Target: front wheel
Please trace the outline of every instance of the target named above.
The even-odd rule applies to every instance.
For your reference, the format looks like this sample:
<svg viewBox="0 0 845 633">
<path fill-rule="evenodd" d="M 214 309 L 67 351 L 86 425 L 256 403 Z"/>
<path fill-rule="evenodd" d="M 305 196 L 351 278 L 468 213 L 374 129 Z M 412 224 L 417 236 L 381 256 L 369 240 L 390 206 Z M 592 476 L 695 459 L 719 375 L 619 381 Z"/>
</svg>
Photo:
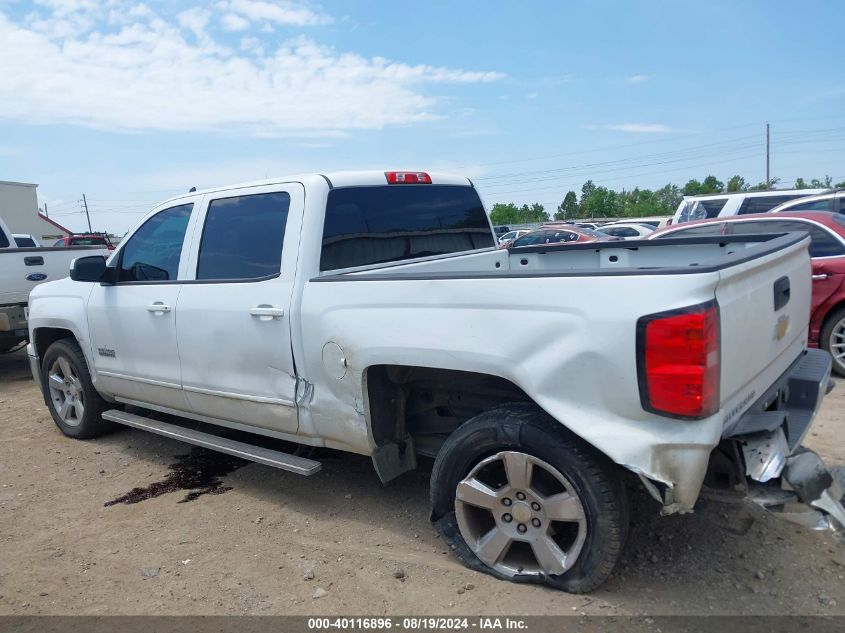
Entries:
<svg viewBox="0 0 845 633">
<path fill-rule="evenodd" d="M 444 444 L 436 459 L 431 478 L 432 515 L 436 528 L 467 566 L 507 580 L 541 583 L 573 593 L 587 592 L 599 586 L 610 574 L 620 554 L 627 534 L 628 510 L 624 485 L 613 464 L 534 405 L 512 404 L 481 414 L 460 427 Z"/>
<path fill-rule="evenodd" d="M 827 318 L 820 334 L 820 347 L 830 353 L 832 357 L 832 367 L 834 372 L 840 376 L 845 377 L 845 308 L 840 308 Z"/>
<path fill-rule="evenodd" d="M 79 439 L 87 439 L 101 435 L 111 428 L 112 424 L 101 417 L 103 411 L 106 407 L 106 403 L 93 386 L 84 356 L 76 342 L 68 339 L 61 339 L 50 345 L 44 356 L 41 369 L 42 387 L 53 420 L 65 435 Z"/>
</svg>

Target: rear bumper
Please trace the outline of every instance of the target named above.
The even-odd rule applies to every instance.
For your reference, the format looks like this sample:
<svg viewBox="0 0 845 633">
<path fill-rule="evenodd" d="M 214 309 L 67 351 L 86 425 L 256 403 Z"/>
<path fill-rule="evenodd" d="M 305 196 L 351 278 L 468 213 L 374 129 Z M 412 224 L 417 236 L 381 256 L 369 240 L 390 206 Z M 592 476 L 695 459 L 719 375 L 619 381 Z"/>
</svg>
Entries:
<svg viewBox="0 0 845 633">
<path fill-rule="evenodd" d="M 813 529 L 831 529 L 845 533 L 844 483 L 840 469 L 829 469 L 815 452 L 805 448 L 801 444 L 826 395 L 834 387 L 830 379 L 832 362 L 827 351 L 812 349 L 807 351 L 739 420 L 724 437 L 737 442 L 742 455 L 750 500 L 785 519 Z"/>
<path fill-rule="evenodd" d="M 23 304 L 17 304 L 0 307 L 0 338 L 10 338 L 22 340 L 28 338 L 28 332 L 26 314 L 26 306 Z"/>
</svg>

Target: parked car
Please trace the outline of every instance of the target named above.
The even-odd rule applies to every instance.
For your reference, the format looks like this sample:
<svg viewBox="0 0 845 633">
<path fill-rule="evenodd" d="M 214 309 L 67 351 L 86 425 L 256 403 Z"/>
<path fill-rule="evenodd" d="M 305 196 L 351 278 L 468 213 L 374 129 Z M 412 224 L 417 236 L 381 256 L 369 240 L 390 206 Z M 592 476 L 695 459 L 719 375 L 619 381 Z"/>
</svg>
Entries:
<svg viewBox="0 0 845 633">
<path fill-rule="evenodd" d="M 12 236 L 16 246 L 20 248 L 36 248 L 41 246 L 36 239 L 30 234 L 22 234 L 16 233 L 11 235 Z"/>
<path fill-rule="evenodd" d="M 680 203 L 673 217 L 672 225 L 676 225 L 682 223 L 712 218 L 759 213 L 764 213 L 785 202 L 804 197 L 826 192 L 826 189 L 797 189 L 793 190 L 770 190 L 747 192 L 710 194 L 697 196 L 685 196 Z"/>
<path fill-rule="evenodd" d="M 308 476 L 320 469 L 320 461 L 265 445 L 268 437 L 367 455 L 384 483 L 414 469 L 419 455 L 434 458 L 430 481 L 431 519 L 447 548 L 469 567 L 498 577 L 583 593 L 597 587 L 611 573 L 624 545 L 629 513 L 625 482 L 640 481 L 666 514 L 692 511 L 705 478 L 735 494 L 743 488 L 789 506 L 807 524 L 845 527 L 842 492 L 820 458 L 800 444 L 827 391 L 832 360 L 824 351 L 805 349 L 810 302 L 808 240 L 801 234 L 702 237 L 684 244 L 660 240 L 628 248 L 625 242 L 595 240 L 552 249 L 546 244 L 497 250 L 487 215 L 471 180 L 443 173 L 358 171 L 308 175 L 188 193 L 157 205 L 109 256 L 76 258 L 69 278 L 37 286 L 31 296 L 29 360 L 56 427 L 71 438 L 93 438 L 120 423 Z M 231 427 L 255 439 L 226 437 Z"/>
<path fill-rule="evenodd" d="M 809 248 L 812 264 L 812 297 L 808 344 L 813 347 L 820 347 L 832 354 L 834 371 L 841 376 L 845 376 L 845 215 L 815 211 L 801 212 L 782 212 L 774 216 L 770 213 L 715 219 L 689 223 L 676 227 L 670 227 L 652 235 L 651 238 L 658 238 L 711 235 L 739 235 L 801 231 L 808 233 L 811 239 Z"/>
<path fill-rule="evenodd" d="M 674 216 L 650 216 L 633 218 L 629 221 L 639 224 L 644 224 L 656 230 L 671 225 Z"/>
<path fill-rule="evenodd" d="M 90 234 L 72 234 L 59 239 L 54 244 L 55 247 L 70 246 L 98 246 L 106 248 L 110 251 L 116 249 L 106 233 L 92 233 Z"/>
<path fill-rule="evenodd" d="M 631 240 L 644 239 L 654 232 L 655 228 L 643 224 L 631 222 L 625 223 L 621 223 L 604 224 L 599 230 L 601 233 L 622 239 Z"/>
<path fill-rule="evenodd" d="M 789 201 L 779 205 L 771 210 L 770 213 L 778 213 L 786 211 L 792 212 L 803 211 L 819 211 L 836 212 L 845 214 L 845 189 L 837 189 L 821 194 Z"/>
<path fill-rule="evenodd" d="M 543 244 L 571 243 L 580 243 L 598 241 L 607 241 L 615 238 L 594 230 L 577 226 L 568 225 L 557 227 L 547 226 L 543 228 L 529 232 L 508 244 L 502 246 L 503 248 L 531 246 Z"/>
<path fill-rule="evenodd" d="M 515 230 L 508 232 L 504 234 L 498 238 L 498 244 L 503 247 L 509 243 L 526 234 L 530 232 L 529 230 L 525 229 Z"/>
<path fill-rule="evenodd" d="M 66 249 L 40 248 L 36 243 L 30 246 L 22 246 L 17 240 L 26 243 L 31 236 L 11 233 L 0 217 L 0 353 L 10 350 L 28 338 L 27 319 L 29 293 L 36 285 L 68 276 L 72 260 L 79 256 L 106 253 L 105 249 L 77 247 Z"/>
</svg>

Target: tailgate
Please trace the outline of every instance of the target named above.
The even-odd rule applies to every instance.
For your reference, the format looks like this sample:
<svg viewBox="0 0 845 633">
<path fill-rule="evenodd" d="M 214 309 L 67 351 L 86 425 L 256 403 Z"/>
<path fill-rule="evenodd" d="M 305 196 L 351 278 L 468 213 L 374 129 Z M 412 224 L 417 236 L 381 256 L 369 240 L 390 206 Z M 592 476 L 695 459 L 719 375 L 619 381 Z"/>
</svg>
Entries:
<svg viewBox="0 0 845 633">
<path fill-rule="evenodd" d="M 725 426 L 733 421 L 772 385 L 791 365 L 806 346 L 812 288 L 810 259 L 808 253 L 809 237 L 800 242 L 760 258 L 756 258 L 722 271 L 716 292 L 721 315 L 721 400 Z"/>
</svg>

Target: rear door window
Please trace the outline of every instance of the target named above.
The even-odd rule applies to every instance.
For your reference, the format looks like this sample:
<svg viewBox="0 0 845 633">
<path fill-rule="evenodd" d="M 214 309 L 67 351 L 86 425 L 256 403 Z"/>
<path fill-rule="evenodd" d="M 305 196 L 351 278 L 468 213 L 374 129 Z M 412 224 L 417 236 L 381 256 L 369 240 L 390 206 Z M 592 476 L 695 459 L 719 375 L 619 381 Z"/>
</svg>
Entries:
<svg viewBox="0 0 845 633">
<path fill-rule="evenodd" d="M 811 238 L 811 242 L 809 250 L 811 258 L 845 255 L 845 246 L 826 229 L 812 223 L 793 220 L 762 220 L 756 221 L 733 222 L 729 223 L 729 233 L 735 235 L 793 232 L 798 231 L 809 233 Z"/>
<path fill-rule="evenodd" d="M 32 238 L 28 237 L 14 237 L 15 242 L 17 246 L 21 248 L 30 247 L 37 247 L 37 245 Z"/>
<path fill-rule="evenodd" d="M 447 254 L 496 246 L 488 219 L 476 190 L 467 186 L 435 185 L 386 185 L 380 186 L 334 188 L 328 195 L 319 270 L 323 271 L 392 262 L 421 257 Z"/>
<path fill-rule="evenodd" d="M 833 211 L 833 198 L 826 198 L 828 199 L 811 200 L 803 201 L 795 203 L 788 208 L 788 211 Z"/>
<path fill-rule="evenodd" d="M 780 195 L 745 197 L 737 212 L 738 215 L 760 213 L 764 213 L 785 202 L 798 198 L 803 197 L 801 194 L 791 195 Z"/>
<path fill-rule="evenodd" d="M 245 280 L 266 278 L 280 273 L 283 244 L 291 197 L 287 192 L 272 192 L 212 200 L 208 207 L 200 245 L 196 277 L 199 280 Z"/>
</svg>

